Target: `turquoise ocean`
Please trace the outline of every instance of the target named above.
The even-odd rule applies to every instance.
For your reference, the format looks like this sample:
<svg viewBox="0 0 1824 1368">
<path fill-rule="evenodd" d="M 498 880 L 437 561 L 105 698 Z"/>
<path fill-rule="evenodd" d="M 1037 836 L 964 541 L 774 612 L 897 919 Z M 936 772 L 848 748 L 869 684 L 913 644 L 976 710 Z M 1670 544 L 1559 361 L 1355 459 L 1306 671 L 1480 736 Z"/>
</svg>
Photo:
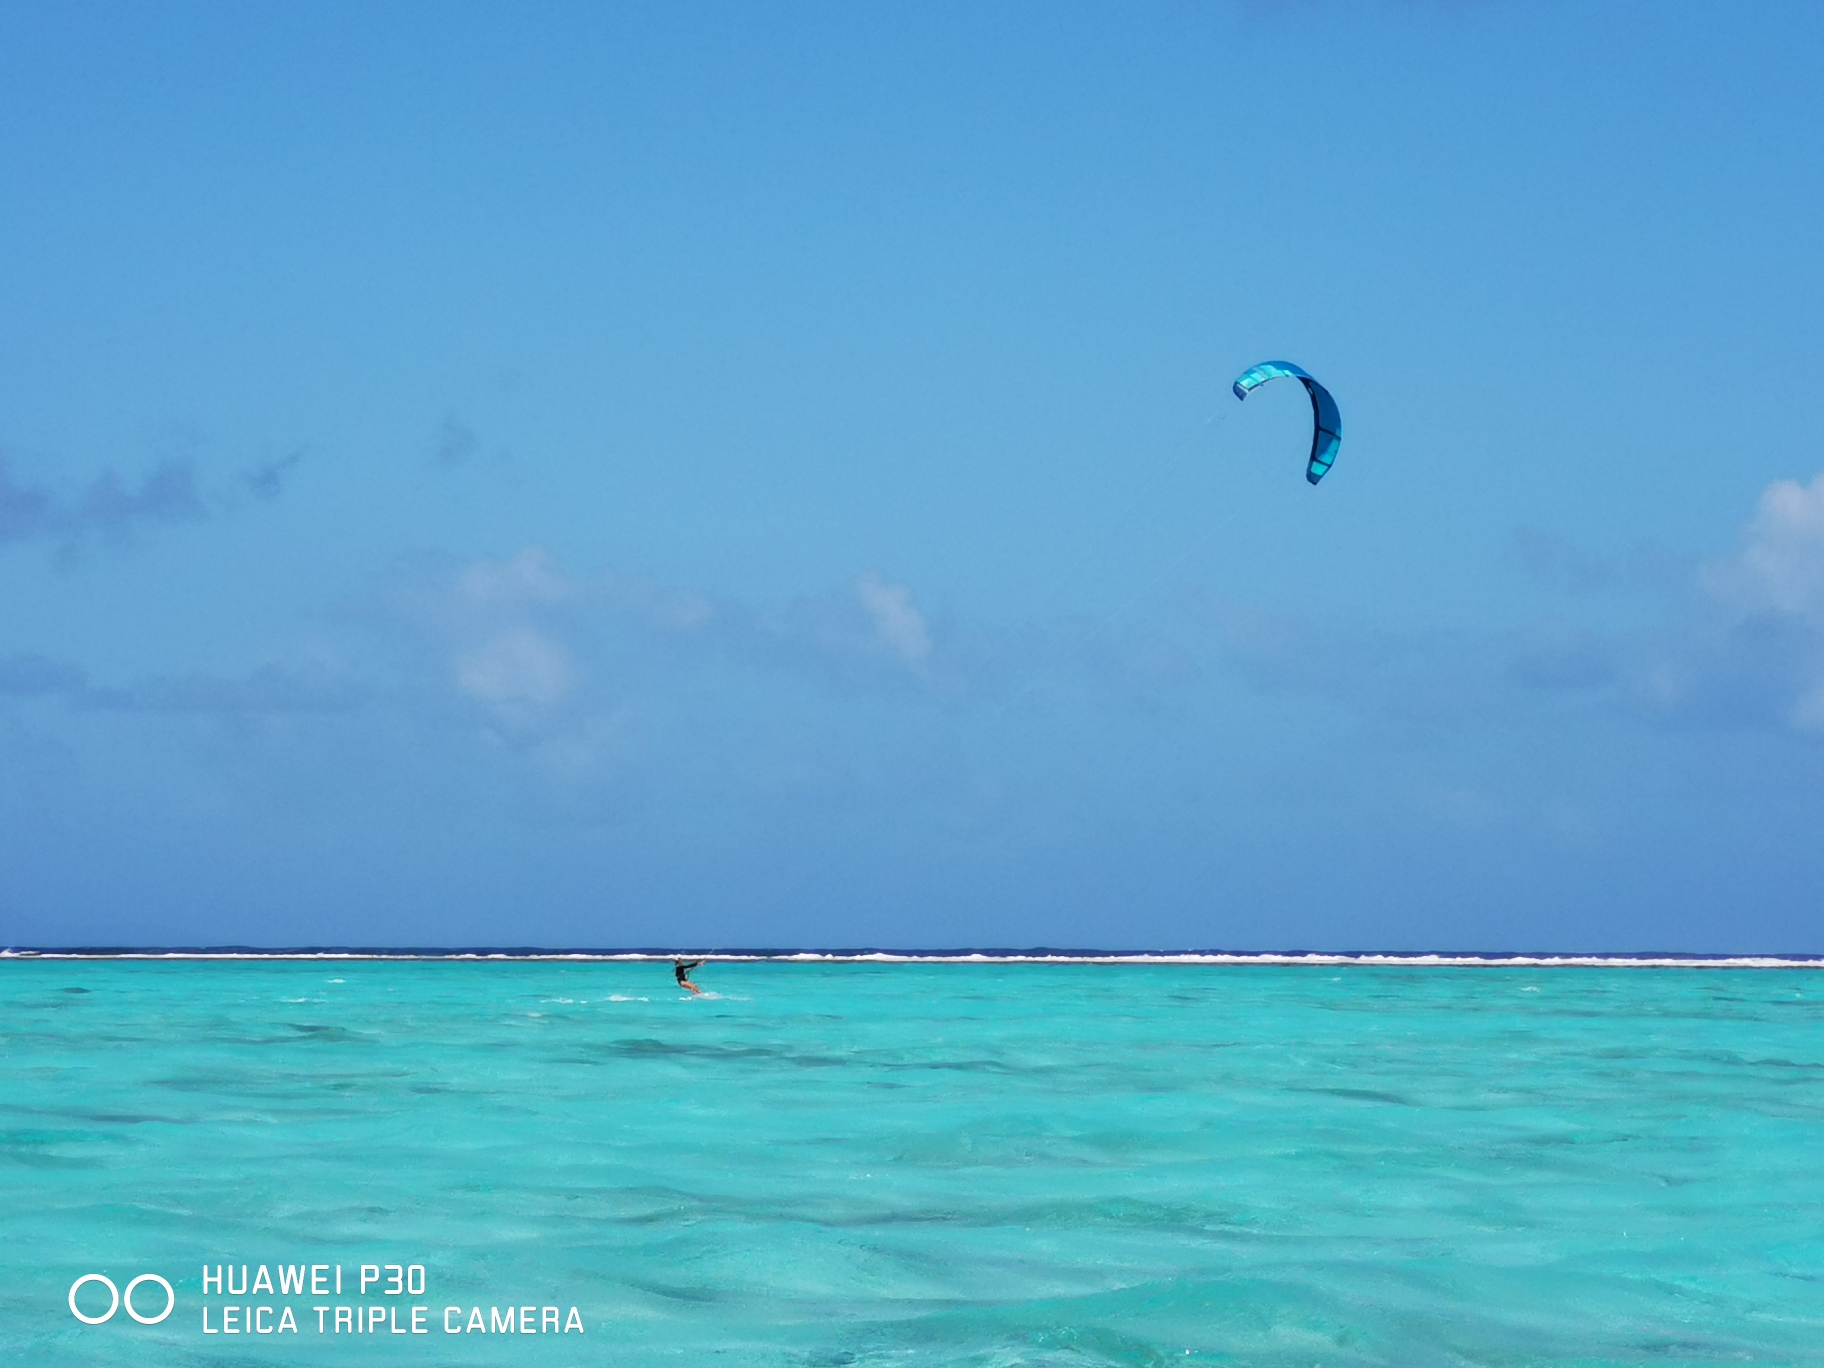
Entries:
<svg viewBox="0 0 1824 1368">
<path fill-rule="evenodd" d="M 701 1364 L 904 1366 L 1754 1364 L 1824 1364 L 1824 974 L 1818 968 L 1326 962 L 941 962 L 805 958 L 705 964 L 700 999 L 679 991 L 662 959 L 79 958 L 0 956 L 1 1362 L 24 1365 Z M 113 1313 L 107 1279 L 148 1322 Z"/>
</svg>

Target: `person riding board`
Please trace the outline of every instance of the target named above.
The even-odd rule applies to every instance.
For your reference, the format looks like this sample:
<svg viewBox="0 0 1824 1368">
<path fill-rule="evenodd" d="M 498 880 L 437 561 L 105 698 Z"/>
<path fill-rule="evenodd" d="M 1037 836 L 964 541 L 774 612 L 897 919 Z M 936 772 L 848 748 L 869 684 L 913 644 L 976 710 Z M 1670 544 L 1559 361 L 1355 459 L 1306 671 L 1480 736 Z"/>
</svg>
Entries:
<svg viewBox="0 0 1824 1368">
<path fill-rule="evenodd" d="M 674 975 L 678 984 L 695 995 L 700 995 L 702 991 L 697 985 L 690 981 L 688 975 L 691 970 L 702 965 L 703 960 L 685 962 L 681 961 L 674 964 Z"/>
</svg>

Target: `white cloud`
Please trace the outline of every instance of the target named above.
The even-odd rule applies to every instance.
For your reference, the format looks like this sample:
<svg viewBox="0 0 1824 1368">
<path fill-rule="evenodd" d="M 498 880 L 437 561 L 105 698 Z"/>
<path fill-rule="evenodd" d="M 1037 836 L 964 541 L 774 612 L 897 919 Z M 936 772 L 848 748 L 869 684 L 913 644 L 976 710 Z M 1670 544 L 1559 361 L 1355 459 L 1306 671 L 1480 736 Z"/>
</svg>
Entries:
<svg viewBox="0 0 1824 1368">
<path fill-rule="evenodd" d="M 870 619 L 877 643 L 912 668 L 924 666 L 932 651 L 931 635 L 925 618 L 913 604 L 911 592 L 907 586 L 890 583 L 873 571 L 862 574 L 855 584 L 856 596 Z"/>
<path fill-rule="evenodd" d="M 466 605 L 475 608 L 508 608 L 555 603 L 570 597 L 574 586 L 541 548 L 527 547 L 508 561 L 477 560 L 462 569 L 458 582 L 458 590 Z"/>
<path fill-rule="evenodd" d="M 1660 670 L 1657 680 L 1680 705 L 1692 700 L 1738 715 L 1772 717 L 1795 731 L 1824 735 L 1824 473 L 1806 485 L 1794 480 L 1777 480 L 1762 492 L 1739 553 L 1704 566 L 1699 580 L 1710 610 L 1710 622 L 1699 632 L 1695 645 Z"/>
<path fill-rule="evenodd" d="M 1509 663 L 1509 677 L 1526 684 L 1564 689 L 1600 689 L 1614 684 L 1653 713 L 1717 726 L 1772 725 L 1808 734 L 1824 734 L 1824 473 L 1807 483 L 1789 478 L 1772 482 L 1761 493 L 1735 552 L 1680 574 L 1680 612 L 1661 629 L 1609 634 L 1547 624 L 1519 638 Z M 1523 559 L 1555 571 L 1569 564 L 1573 572 L 1556 575 L 1562 589 L 1585 589 L 1603 577 L 1542 534 L 1518 542 Z M 1661 556 L 1658 570 L 1640 579 L 1658 581 L 1674 562 Z"/>
<path fill-rule="evenodd" d="M 1820 682 L 1801 695 L 1789 711 L 1788 720 L 1795 729 L 1811 733 L 1824 734 L 1824 682 Z"/>
<path fill-rule="evenodd" d="M 539 631 L 525 626 L 502 632 L 457 655 L 455 663 L 457 683 L 464 692 L 488 704 L 509 709 L 548 708 L 564 700 L 576 686 L 578 675 L 566 648 Z"/>
<path fill-rule="evenodd" d="M 395 646 L 406 648 L 400 659 L 409 674 L 427 664 L 465 699 L 486 705 L 519 741 L 558 722 L 558 705 L 571 703 L 582 691 L 585 672 L 578 663 L 578 648 L 589 645 L 582 619 L 591 586 L 566 574 L 544 550 L 532 545 L 507 558 L 454 562 L 434 559 L 415 567 L 390 588 L 385 634 Z"/>
<path fill-rule="evenodd" d="M 1704 586 L 1719 603 L 1744 615 L 1763 614 L 1824 619 L 1824 474 L 1819 475 L 1807 486 L 1792 480 L 1779 480 L 1764 490 L 1747 533 L 1747 545 L 1737 557 L 1705 567 Z"/>
</svg>

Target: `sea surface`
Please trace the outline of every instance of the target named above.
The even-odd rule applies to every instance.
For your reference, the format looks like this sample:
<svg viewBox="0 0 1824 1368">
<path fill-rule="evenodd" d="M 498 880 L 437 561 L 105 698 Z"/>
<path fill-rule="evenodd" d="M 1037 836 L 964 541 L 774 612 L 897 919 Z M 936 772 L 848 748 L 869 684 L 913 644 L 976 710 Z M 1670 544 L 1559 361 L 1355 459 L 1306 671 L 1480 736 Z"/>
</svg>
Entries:
<svg viewBox="0 0 1824 1368">
<path fill-rule="evenodd" d="M 1322 962 L 951 962 L 809 959 L 709 963 L 694 973 L 706 995 L 680 992 L 666 962 L 634 959 L 165 959 L 0 957 L 0 1362 L 25 1365 L 854 1365 L 1247 1365 L 1824 1364 L 1824 974 L 1818 968 Z M 166 1278 L 175 1309 L 152 1325 L 109 1310 L 107 1286 L 72 1283 Z M 276 1290 L 315 1266 L 322 1287 L 340 1269 L 342 1293 Z M 147 1280 L 132 1304 L 151 1319 L 168 1299 Z"/>
</svg>

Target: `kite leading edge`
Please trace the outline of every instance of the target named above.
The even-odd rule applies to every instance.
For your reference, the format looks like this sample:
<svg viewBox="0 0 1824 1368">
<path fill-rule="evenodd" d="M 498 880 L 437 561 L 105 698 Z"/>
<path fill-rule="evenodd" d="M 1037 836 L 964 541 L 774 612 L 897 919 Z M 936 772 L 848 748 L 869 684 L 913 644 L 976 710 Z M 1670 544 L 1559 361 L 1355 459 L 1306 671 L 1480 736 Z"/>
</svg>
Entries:
<svg viewBox="0 0 1824 1368">
<path fill-rule="evenodd" d="M 1251 367 L 1236 379 L 1232 388 L 1238 400 L 1244 400 L 1250 391 L 1269 380 L 1284 377 L 1296 378 L 1303 384 L 1311 401 L 1314 418 L 1314 434 L 1306 472 L 1307 481 L 1315 486 L 1330 468 L 1340 443 L 1340 413 L 1328 390 L 1299 366 L 1285 361 L 1267 361 Z"/>
</svg>

